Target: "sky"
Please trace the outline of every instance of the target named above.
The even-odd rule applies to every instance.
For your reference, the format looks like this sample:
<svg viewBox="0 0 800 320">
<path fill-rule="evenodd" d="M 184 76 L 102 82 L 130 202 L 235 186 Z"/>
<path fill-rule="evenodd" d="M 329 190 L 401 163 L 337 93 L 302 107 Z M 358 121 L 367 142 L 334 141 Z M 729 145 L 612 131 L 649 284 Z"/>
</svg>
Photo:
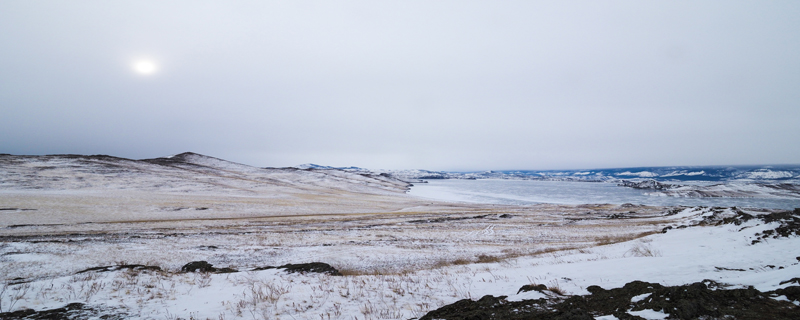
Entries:
<svg viewBox="0 0 800 320">
<path fill-rule="evenodd" d="M 310 163 L 378 169 L 483 170 L 532 170 L 687 165 L 800 164 L 800 1 L 202 1 L 75 1 L 0 1 L 0 154 L 105 154 L 136 159 L 160 157 L 190 151 L 260 167 L 279 167 Z"/>
</svg>

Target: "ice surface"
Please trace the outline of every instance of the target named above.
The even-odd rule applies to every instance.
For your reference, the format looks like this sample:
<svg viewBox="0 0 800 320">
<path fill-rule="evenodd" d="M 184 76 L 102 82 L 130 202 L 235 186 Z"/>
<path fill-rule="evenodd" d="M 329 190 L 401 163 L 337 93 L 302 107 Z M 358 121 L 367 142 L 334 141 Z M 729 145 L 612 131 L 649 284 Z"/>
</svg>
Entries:
<svg viewBox="0 0 800 320">
<path fill-rule="evenodd" d="M 751 184 L 718 185 L 709 187 L 701 186 L 690 186 L 666 191 L 642 190 L 618 186 L 614 183 L 560 181 L 488 180 L 431 180 L 423 184 L 415 184 L 408 194 L 426 198 L 450 201 L 461 201 L 475 203 L 526 205 L 541 203 L 575 204 L 598 203 L 622 204 L 626 203 L 665 206 L 706 206 L 771 208 L 792 209 L 800 206 L 800 195 L 790 190 Z M 689 193 L 704 190 L 710 193 L 723 193 L 743 195 L 746 193 L 750 197 L 691 197 Z M 668 197 L 667 192 L 676 195 Z M 685 196 L 678 196 L 685 192 Z"/>
<path fill-rule="evenodd" d="M 657 177 L 659 175 L 655 173 L 647 171 L 633 172 L 627 171 L 625 172 L 618 173 L 615 175 L 622 176 L 635 176 L 643 178 Z"/>
</svg>

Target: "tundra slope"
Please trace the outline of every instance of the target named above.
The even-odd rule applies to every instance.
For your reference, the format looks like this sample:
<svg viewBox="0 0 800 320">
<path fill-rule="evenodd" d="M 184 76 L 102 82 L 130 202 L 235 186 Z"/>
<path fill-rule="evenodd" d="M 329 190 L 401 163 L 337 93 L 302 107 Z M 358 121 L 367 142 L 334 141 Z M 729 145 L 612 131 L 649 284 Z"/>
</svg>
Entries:
<svg viewBox="0 0 800 320">
<path fill-rule="evenodd" d="M 0 189 L 13 190 L 35 189 L 70 190 L 106 190 L 111 189 L 167 192 L 218 193 L 222 192 L 244 195 L 299 192 L 324 193 L 329 189 L 360 193 L 381 194 L 402 192 L 409 187 L 407 183 L 378 174 L 362 173 L 351 173 L 340 170 L 325 170 L 286 168 L 258 168 L 190 152 L 185 152 L 174 156 L 150 159 L 134 160 L 103 155 L 84 156 L 80 155 L 17 156 L 11 155 L 0 155 Z"/>
<path fill-rule="evenodd" d="M 345 172 L 338 170 L 303 170 L 292 168 L 258 168 L 192 153 L 183 153 L 172 157 L 138 160 L 133 160 L 108 156 L 55 155 L 43 156 L 22 156 L 0 155 L 0 196 L 5 210 L 2 222 L 7 225 L 97 222 L 166 220 L 197 218 L 228 218 L 262 216 L 335 213 L 351 213 L 401 210 L 421 204 L 404 194 L 410 184 L 383 175 Z"/>
</svg>

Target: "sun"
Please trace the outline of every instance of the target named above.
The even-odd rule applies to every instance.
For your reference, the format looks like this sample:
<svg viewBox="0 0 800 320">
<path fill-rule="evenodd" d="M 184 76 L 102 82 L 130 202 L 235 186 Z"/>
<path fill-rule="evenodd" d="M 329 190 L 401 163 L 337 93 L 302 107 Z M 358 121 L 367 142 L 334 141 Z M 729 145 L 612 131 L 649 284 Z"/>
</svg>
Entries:
<svg viewBox="0 0 800 320">
<path fill-rule="evenodd" d="M 133 69 L 138 73 L 145 75 L 153 74 L 157 71 L 157 67 L 155 63 L 153 61 L 145 60 L 138 60 L 140 61 L 136 61 L 133 65 Z"/>
</svg>

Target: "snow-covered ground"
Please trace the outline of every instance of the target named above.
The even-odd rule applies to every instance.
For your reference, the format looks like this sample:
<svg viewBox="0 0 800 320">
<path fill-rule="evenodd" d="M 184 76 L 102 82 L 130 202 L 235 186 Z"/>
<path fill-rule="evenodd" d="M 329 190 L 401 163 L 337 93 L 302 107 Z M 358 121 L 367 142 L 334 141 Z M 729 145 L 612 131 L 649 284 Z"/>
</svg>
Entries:
<svg viewBox="0 0 800 320">
<path fill-rule="evenodd" d="M 675 286 L 710 279 L 736 287 L 753 286 L 763 292 L 785 287 L 800 273 L 800 253 L 796 235 L 778 236 L 769 233 L 783 222 L 737 221 L 735 217 L 767 215 L 777 210 L 694 207 L 672 208 L 632 205 L 551 205 L 514 206 L 439 202 L 405 195 L 404 185 L 384 176 L 375 177 L 327 169 L 259 169 L 197 155 L 183 155 L 176 162 L 93 159 L 30 158 L 12 165 L 3 163 L 0 199 L 0 312 L 55 309 L 82 302 L 89 311 L 84 315 L 142 319 L 411 319 L 461 299 L 476 299 L 485 295 L 506 296 L 511 301 L 548 297 L 560 290 L 563 294 L 587 294 L 590 285 L 613 288 L 638 280 Z M 317 261 L 327 263 L 344 274 L 290 273 L 281 269 L 253 269 Z M 234 273 L 181 272 L 183 264 L 203 260 L 219 268 L 236 268 Z M 552 290 L 516 293 L 525 284 L 544 284 Z M 663 317 L 665 313 L 632 311 L 643 317 Z"/>
<path fill-rule="evenodd" d="M 345 221 L 328 222 L 326 231 L 305 232 L 283 225 L 279 236 L 270 238 L 266 227 L 262 235 L 240 234 L 223 236 L 186 233 L 171 237 L 155 231 L 105 235 L 100 237 L 81 236 L 6 238 L 0 250 L 6 279 L 2 300 L 3 311 L 25 308 L 53 309 L 78 301 L 97 308 L 102 313 L 123 313 L 131 319 L 195 318 L 318 319 L 410 319 L 460 299 L 503 294 L 511 301 L 546 297 L 547 292 L 517 292 L 522 285 L 532 283 L 558 288 L 565 294 L 587 294 L 586 288 L 591 285 L 615 289 L 634 279 L 674 286 L 708 279 L 737 286 L 753 286 L 763 292 L 789 286 L 780 282 L 795 278 L 800 271 L 796 237 L 772 239 L 753 244 L 759 233 L 777 227 L 754 219 L 741 225 L 695 226 L 639 237 L 634 235 L 606 238 L 622 230 L 603 223 L 614 220 L 638 227 L 625 220 L 639 220 L 655 225 L 693 226 L 714 212 L 707 208 L 689 208 L 670 216 L 655 216 L 626 219 L 552 220 L 553 226 L 530 226 L 532 217 L 458 220 L 415 223 L 392 223 L 373 217 L 382 226 L 356 228 Z M 249 271 L 260 265 L 278 265 L 287 262 L 327 261 L 346 275 L 288 273 L 278 269 Z M 233 267 L 243 271 L 223 274 L 179 272 L 179 265 L 190 260 L 207 260 L 219 267 Z M 89 266 L 100 266 L 138 264 L 162 267 L 163 271 L 130 270 L 78 272 Z M 525 244 L 524 237 L 513 237 L 514 233 L 533 235 L 532 243 Z M 416 226 L 430 230 L 405 235 Z M 581 229 L 587 234 L 568 238 Z M 559 244 L 547 246 L 548 238 Z M 731 213 L 717 210 L 720 216 Z M 554 211 L 570 210 L 563 206 Z"/>
</svg>

